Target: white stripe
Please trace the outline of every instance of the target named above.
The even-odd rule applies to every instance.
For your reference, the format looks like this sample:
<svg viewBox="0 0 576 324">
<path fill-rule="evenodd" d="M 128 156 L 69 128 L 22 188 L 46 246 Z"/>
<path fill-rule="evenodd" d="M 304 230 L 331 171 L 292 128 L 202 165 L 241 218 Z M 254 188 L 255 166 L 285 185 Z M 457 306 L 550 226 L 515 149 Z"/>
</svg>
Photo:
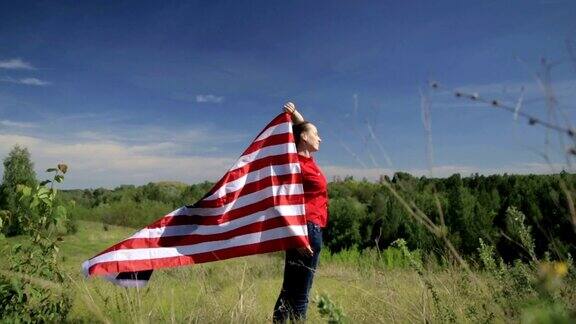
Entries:
<svg viewBox="0 0 576 324">
<path fill-rule="evenodd" d="M 218 207 L 198 208 L 191 208 L 179 209 L 169 214 L 171 216 L 178 216 L 182 217 L 189 216 L 220 216 L 223 214 L 251 204 L 257 203 L 267 198 L 282 195 L 296 195 L 304 193 L 303 185 L 299 183 L 295 184 L 287 184 L 276 186 L 269 186 L 257 191 L 240 197 L 227 204 Z"/>
<path fill-rule="evenodd" d="M 90 265 L 91 260 L 87 260 L 82 263 L 82 272 L 86 278 L 87 277 L 89 276 L 89 269 L 91 265 L 91 263 Z"/>
<path fill-rule="evenodd" d="M 216 225 L 182 225 L 153 228 L 145 228 L 139 231 L 129 238 L 154 238 L 184 235 L 207 235 L 224 233 L 253 223 L 284 216 L 285 217 L 290 217 L 298 215 L 304 215 L 304 205 L 280 205 L 282 206 L 271 207 L 265 210 L 223 223 Z"/>
<path fill-rule="evenodd" d="M 257 191 L 240 197 L 227 204 L 218 207 L 196 208 L 192 208 L 188 209 L 189 215 L 206 216 L 219 216 L 223 214 L 261 201 L 274 196 L 289 195 L 297 195 L 304 194 L 303 185 L 298 183 L 299 184 L 286 184 L 275 186 L 269 186 Z"/>
<path fill-rule="evenodd" d="M 262 134 L 255 139 L 254 142 L 268 138 L 270 136 L 278 134 L 286 133 L 290 133 L 292 132 L 292 128 L 291 127 L 292 123 L 290 122 L 283 122 L 285 123 L 278 124 L 271 127 L 262 132 Z"/>
<path fill-rule="evenodd" d="M 261 159 L 270 156 L 292 153 L 297 153 L 296 146 L 292 143 L 282 143 L 282 144 L 267 146 L 260 149 L 251 153 L 241 156 L 230 169 L 228 172 L 230 172 L 238 168 L 240 168 L 258 159 Z"/>
<path fill-rule="evenodd" d="M 116 274 L 113 276 L 108 276 L 104 278 L 114 284 L 118 285 L 122 287 L 131 288 L 141 288 L 147 286 L 148 280 L 125 279 L 117 279 L 115 278 Z"/>
<path fill-rule="evenodd" d="M 207 242 L 189 245 L 174 247 L 132 249 L 113 251 L 100 255 L 88 261 L 90 267 L 98 263 L 117 261 L 125 261 L 148 260 L 161 258 L 174 257 L 210 252 L 233 247 L 240 247 L 246 245 L 265 242 L 271 240 L 296 236 L 307 236 L 307 230 L 306 225 L 294 225 L 284 227 L 271 229 L 265 231 L 247 234 L 235 237 L 227 240 Z"/>
<path fill-rule="evenodd" d="M 164 217 L 174 216 L 183 215 L 187 215 L 188 208 L 185 206 L 183 206 L 171 212 Z"/>
<path fill-rule="evenodd" d="M 258 181 L 270 176 L 292 174 L 296 174 L 301 173 L 300 164 L 298 163 L 287 163 L 289 164 L 277 165 L 272 165 L 250 172 L 243 176 L 233 181 L 226 183 L 223 185 L 211 195 L 203 200 L 213 200 L 221 198 L 230 192 L 234 192 L 242 188 L 247 184 Z"/>
</svg>

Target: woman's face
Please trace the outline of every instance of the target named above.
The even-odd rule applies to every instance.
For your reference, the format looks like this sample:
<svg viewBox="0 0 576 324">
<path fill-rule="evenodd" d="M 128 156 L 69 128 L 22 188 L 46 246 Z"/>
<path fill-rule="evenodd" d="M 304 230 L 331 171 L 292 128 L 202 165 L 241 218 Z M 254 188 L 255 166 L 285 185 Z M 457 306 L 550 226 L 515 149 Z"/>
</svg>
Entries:
<svg viewBox="0 0 576 324">
<path fill-rule="evenodd" d="M 308 148 L 309 151 L 314 152 L 319 150 L 319 146 L 321 141 L 321 139 L 319 136 L 317 128 L 312 124 L 308 124 L 306 128 L 306 130 L 301 133 L 301 139 L 307 144 Z"/>
</svg>

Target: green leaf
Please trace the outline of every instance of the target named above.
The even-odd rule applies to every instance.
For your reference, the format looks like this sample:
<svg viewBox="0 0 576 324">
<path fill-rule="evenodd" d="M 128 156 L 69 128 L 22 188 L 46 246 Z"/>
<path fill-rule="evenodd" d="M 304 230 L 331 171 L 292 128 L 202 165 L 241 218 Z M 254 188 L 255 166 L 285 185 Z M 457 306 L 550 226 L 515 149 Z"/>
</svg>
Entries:
<svg viewBox="0 0 576 324">
<path fill-rule="evenodd" d="M 40 186 L 43 186 L 53 181 L 49 180 L 45 180 L 41 182 L 40 181 Z"/>
<path fill-rule="evenodd" d="M 17 187 L 17 191 L 23 196 L 29 196 L 31 193 L 31 188 L 25 185 L 18 184 Z"/>
<path fill-rule="evenodd" d="M 40 187 L 37 192 L 36 196 L 39 198 L 45 198 L 49 196 L 50 190 L 48 188 L 44 187 Z"/>
<path fill-rule="evenodd" d="M 12 249 L 13 253 L 17 253 L 22 247 L 22 244 L 16 244 L 14 245 L 13 245 Z"/>
<path fill-rule="evenodd" d="M 46 205 L 50 207 L 52 206 L 52 199 L 51 201 L 50 197 L 43 197 L 41 198 L 40 198 L 42 202 Z"/>
<path fill-rule="evenodd" d="M 31 203 L 30 204 L 30 208 L 32 208 L 32 209 L 36 207 L 39 203 L 39 201 L 37 197 L 34 197 Z"/>
<path fill-rule="evenodd" d="M 64 177 L 63 175 L 56 175 L 54 178 L 54 180 L 58 182 L 59 183 L 61 183 L 63 181 Z"/>
<path fill-rule="evenodd" d="M 48 172 L 54 172 L 58 170 L 57 168 L 49 168 L 45 171 Z"/>
<path fill-rule="evenodd" d="M 65 207 L 63 206 L 58 206 L 55 210 L 54 215 L 56 219 L 66 219 L 67 215 L 67 211 Z"/>
</svg>

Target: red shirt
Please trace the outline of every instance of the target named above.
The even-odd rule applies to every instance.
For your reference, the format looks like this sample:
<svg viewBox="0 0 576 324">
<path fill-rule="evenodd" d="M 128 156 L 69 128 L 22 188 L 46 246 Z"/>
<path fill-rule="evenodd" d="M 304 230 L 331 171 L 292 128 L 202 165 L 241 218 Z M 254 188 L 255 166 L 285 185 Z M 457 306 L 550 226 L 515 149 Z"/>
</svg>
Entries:
<svg viewBox="0 0 576 324">
<path fill-rule="evenodd" d="M 298 154 L 303 180 L 303 185 L 305 200 L 306 219 L 321 227 L 325 227 L 327 225 L 328 215 L 328 205 L 327 182 L 325 177 L 315 162 L 312 157 L 306 157 Z"/>
</svg>

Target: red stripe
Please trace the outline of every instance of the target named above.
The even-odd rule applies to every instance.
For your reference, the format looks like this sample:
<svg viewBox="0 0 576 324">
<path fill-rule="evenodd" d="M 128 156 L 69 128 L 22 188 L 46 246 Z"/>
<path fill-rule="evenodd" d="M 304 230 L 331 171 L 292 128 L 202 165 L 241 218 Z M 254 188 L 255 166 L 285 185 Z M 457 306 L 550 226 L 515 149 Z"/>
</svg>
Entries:
<svg viewBox="0 0 576 324">
<path fill-rule="evenodd" d="M 281 205 L 304 205 L 304 194 L 297 194 L 295 195 L 281 195 L 268 197 L 252 204 L 241 207 L 219 215 L 209 216 L 190 215 L 174 216 L 166 216 L 146 227 L 148 228 L 154 228 L 179 225 L 216 225 L 239 218 L 274 207 Z"/>
<path fill-rule="evenodd" d="M 241 157 L 249 154 L 261 149 L 265 147 L 282 144 L 290 143 L 294 143 L 293 135 L 290 133 L 284 133 L 272 135 L 267 138 L 253 143 L 242 153 Z"/>
<path fill-rule="evenodd" d="M 149 225 L 145 228 L 151 229 L 165 227 L 187 225 L 218 225 L 225 222 L 244 217 L 244 216 L 268 209 L 274 208 L 280 205 L 287 205 L 304 204 L 304 195 L 289 195 L 287 196 L 273 196 L 262 200 L 253 204 L 242 207 L 223 214 L 219 216 L 166 216 Z M 121 242 L 97 254 L 93 258 L 112 250 L 119 250 L 115 247 L 123 243 Z M 273 200 L 276 200 L 272 206 Z"/>
<path fill-rule="evenodd" d="M 170 267 L 182 266 L 191 264 L 208 262 L 256 254 L 266 253 L 283 250 L 301 247 L 308 245 L 308 241 L 307 236 L 292 236 L 268 241 L 207 252 L 183 256 L 164 258 L 143 260 L 127 261 L 114 261 L 99 263 L 90 267 L 89 271 L 90 275 L 106 275 L 115 274 L 121 272 L 131 272 Z"/>
<path fill-rule="evenodd" d="M 243 187 L 236 191 L 227 193 L 225 196 L 216 199 L 208 200 L 201 200 L 194 205 L 195 208 L 216 208 L 230 203 L 245 195 L 250 194 L 271 186 L 275 186 L 287 184 L 298 184 L 302 183 L 300 173 L 293 174 L 289 174 L 265 177 L 259 180 L 244 185 Z"/>
<path fill-rule="evenodd" d="M 128 239 L 107 249 L 99 254 L 100 255 L 113 251 L 128 249 L 147 248 L 155 248 L 181 246 L 190 245 L 207 242 L 227 240 L 237 236 L 264 231 L 280 227 L 295 225 L 306 225 L 306 218 L 302 215 L 289 216 L 277 217 L 258 222 L 253 223 L 222 233 L 201 235 L 199 234 L 194 234 L 175 236 L 170 236 L 154 238 L 138 238 Z"/>
<path fill-rule="evenodd" d="M 281 113 L 273 119 L 270 123 L 266 125 L 262 131 L 251 141 L 255 142 L 256 139 L 269 128 L 271 127 L 282 123 L 291 121 L 291 119 L 290 114 L 284 112 L 282 113 Z"/>
<path fill-rule="evenodd" d="M 275 155 L 262 158 L 251 162 L 247 164 L 242 167 L 227 172 L 214 186 L 201 200 L 205 199 L 211 195 L 226 183 L 231 182 L 240 178 L 244 176 L 248 173 L 259 170 L 265 167 L 273 165 L 280 165 L 292 163 L 299 163 L 298 154 L 296 153 L 282 153 L 284 154 Z"/>
</svg>

